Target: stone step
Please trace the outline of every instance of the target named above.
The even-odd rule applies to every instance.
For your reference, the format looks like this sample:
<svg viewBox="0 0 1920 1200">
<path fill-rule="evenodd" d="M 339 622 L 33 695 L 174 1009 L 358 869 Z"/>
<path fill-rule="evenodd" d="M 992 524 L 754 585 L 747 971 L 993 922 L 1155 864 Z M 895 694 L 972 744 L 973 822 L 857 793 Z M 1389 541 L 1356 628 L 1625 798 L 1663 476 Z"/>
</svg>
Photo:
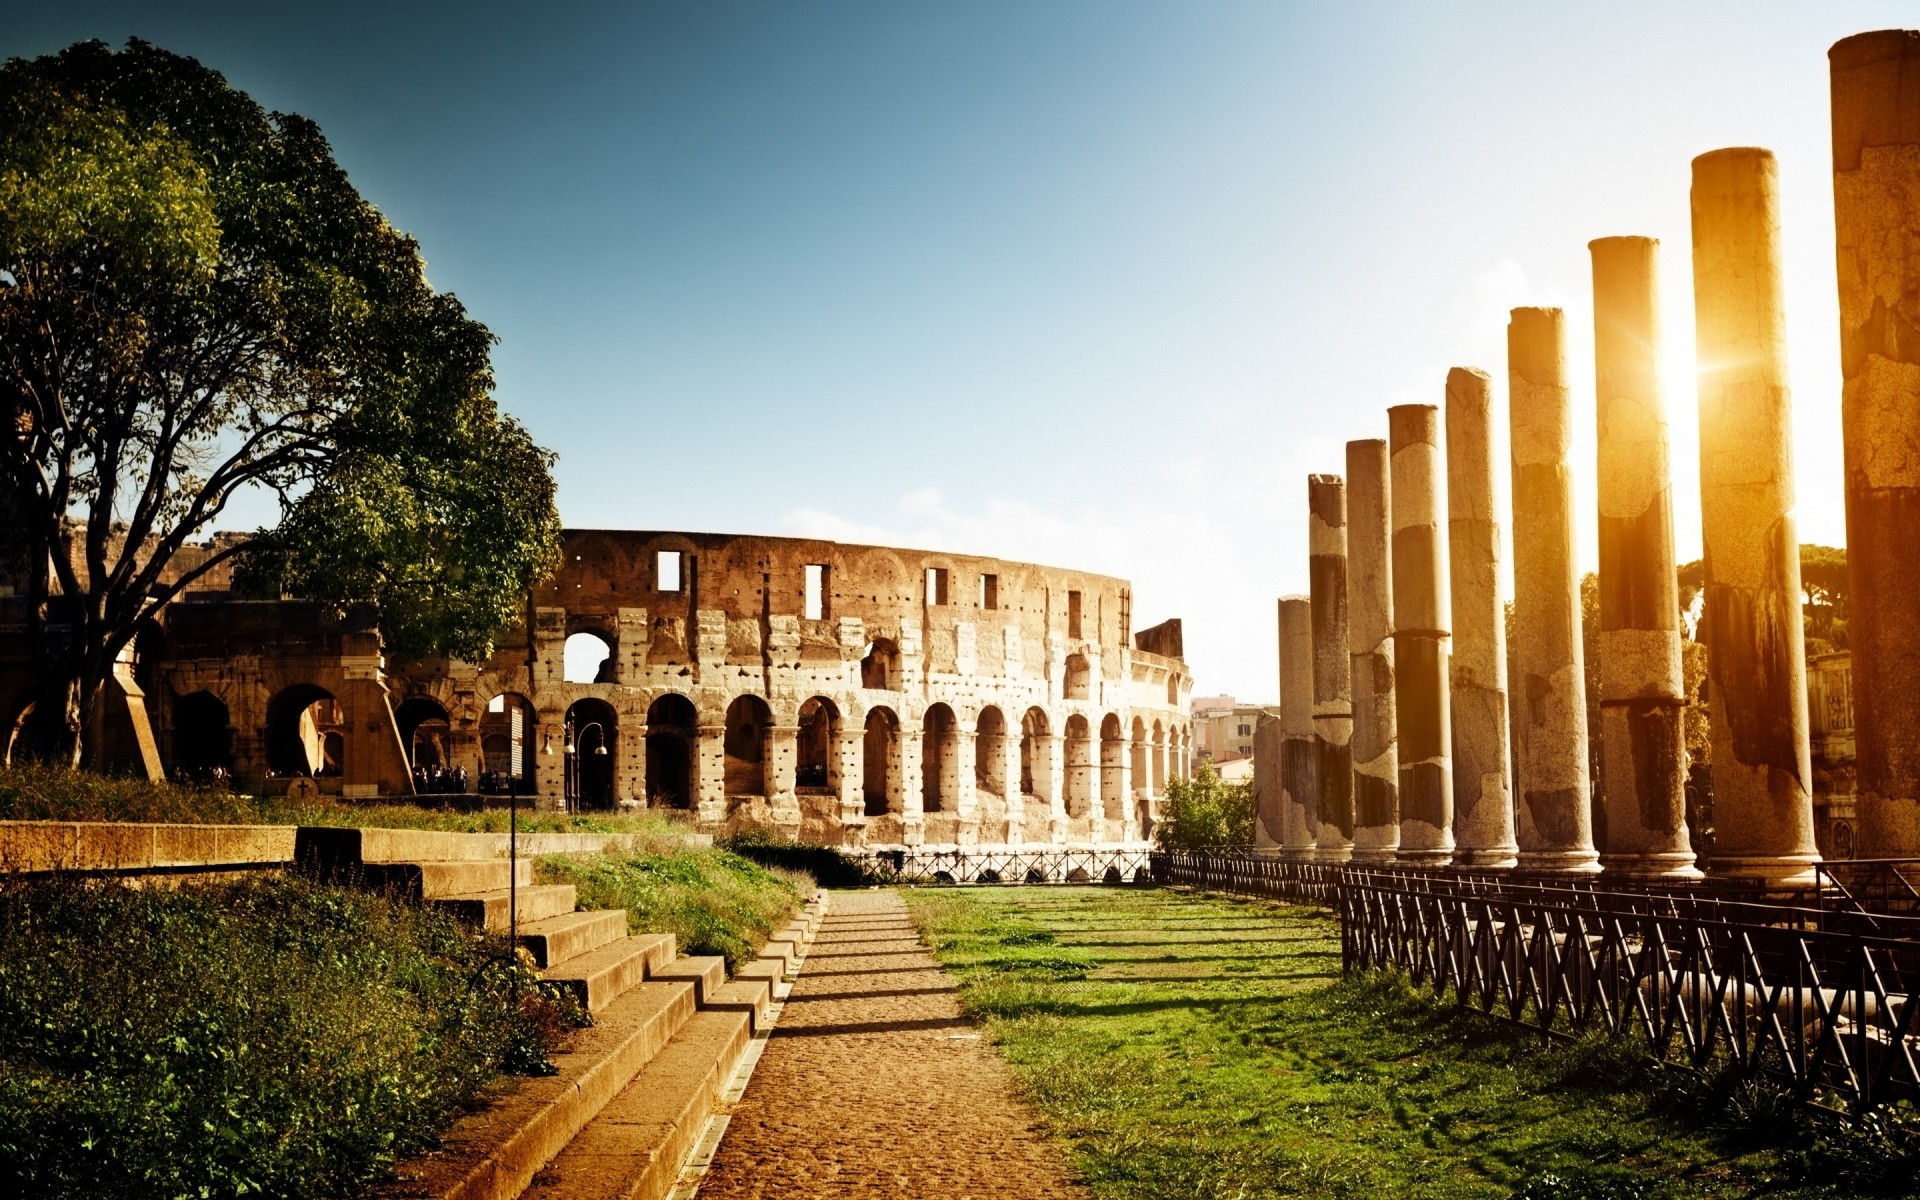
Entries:
<svg viewBox="0 0 1920 1200">
<path fill-rule="evenodd" d="M 770 978 L 739 976 L 714 988 L 701 1006 L 701 1011 L 728 1011 L 745 1012 L 750 1018 L 752 1032 L 757 1033 L 769 1027 L 769 1014 L 773 999 L 773 984 Z"/>
<path fill-rule="evenodd" d="M 362 864 L 358 872 L 361 886 L 396 893 L 415 901 L 507 889 L 510 881 L 516 879 L 522 888 L 532 886 L 534 879 L 533 862 L 529 859 L 517 860 L 494 859 L 490 860 L 458 860 Z"/>
<path fill-rule="evenodd" d="M 571 912 L 519 923 L 518 941 L 530 951 L 538 967 L 549 968 L 627 936 L 627 915 L 625 910 L 590 910 Z"/>
<path fill-rule="evenodd" d="M 642 980 L 652 980 L 674 961 L 675 942 L 672 934 L 642 934 L 628 937 L 577 956 L 544 973 L 544 978 L 565 987 L 592 1012 L 598 1012 Z M 669 982 L 694 982 L 690 977 L 668 973 L 660 977 Z M 704 993 L 696 983 L 695 996 L 697 1004 Z"/>
<path fill-rule="evenodd" d="M 507 933 L 509 925 L 510 893 L 505 887 L 495 890 L 440 897 L 428 902 L 435 907 L 451 913 L 459 919 L 493 933 Z M 577 904 L 577 891 L 574 885 L 534 885 L 518 888 L 517 917 L 522 925 L 572 912 Z"/>
<path fill-rule="evenodd" d="M 704 1005 L 713 991 L 726 981 L 725 958 L 720 956 L 692 956 L 675 958 L 657 969 L 648 971 L 648 979 L 688 981 L 695 983 L 697 1001 Z"/>
<path fill-rule="evenodd" d="M 733 979 L 764 979 L 771 985 L 781 982 L 786 978 L 787 967 L 783 960 L 776 957 L 769 957 L 763 954 L 760 958 L 743 965 L 739 971 L 734 974 Z"/>
<path fill-rule="evenodd" d="M 595 1026 L 575 1033 L 566 1052 L 554 1055 L 557 1075 L 516 1080 L 513 1086 L 493 1094 L 486 1107 L 457 1121 L 436 1150 L 399 1166 L 395 1179 L 368 1192 L 372 1200 L 509 1200 L 522 1194 L 534 1177 L 697 1016 L 692 985 L 683 983 L 642 983 L 596 1014 Z"/>
<path fill-rule="evenodd" d="M 751 1021 L 746 1012 L 709 1010 L 697 1013 L 666 1048 L 543 1169 L 525 1195 L 530 1200 L 659 1200 L 672 1190 L 681 1166 L 713 1114 L 751 1039 Z"/>
</svg>

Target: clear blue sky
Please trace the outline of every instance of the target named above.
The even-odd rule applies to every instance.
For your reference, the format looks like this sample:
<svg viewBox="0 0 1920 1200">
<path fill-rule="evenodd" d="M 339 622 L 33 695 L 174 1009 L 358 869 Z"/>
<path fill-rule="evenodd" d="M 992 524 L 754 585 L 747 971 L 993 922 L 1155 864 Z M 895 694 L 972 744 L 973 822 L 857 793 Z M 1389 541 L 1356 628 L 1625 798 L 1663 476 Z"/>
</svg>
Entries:
<svg viewBox="0 0 1920 1200">
<path fill-rule="evenodd" d="M 1449 364 L 1483 365 L 1504 388 L 1504 313 L 1517 303 L 1567 306 L 1577 401 L 1585 423 L 1583 532 L 1592 561 L 1589 239 L 1647 233 L 1665 241 L 1680 545 L 1697 554 L 1687 203 L 1689 158 L 1722 145 L 1764 144 L 1782 160 L 1803 537 L 1843 540 L 1825 49 L 1850 32 L 1920 22 L 1912 3 L 1306 4 L 1216 2 L 487 4 L 0 3 L 0 54 L 34 56 L 83 38 L 143 37 L 211 64 L 266 105 L 316 118 L 361 191 L 425 246 L 431 277 L 497 332 L 500 399 L 556 451 L 568 524 L 814 534 L 938 547 L 1106 571 L 1135 580 L 1137 624 L 1183 615 L 1199 689 L 1274 698 L 1274 597 L 1306 588 L 1304 474 L 1341 468 L 1346 438 L 1384 435 L 1387 404 L 1438 401 Z"/>
</svg>

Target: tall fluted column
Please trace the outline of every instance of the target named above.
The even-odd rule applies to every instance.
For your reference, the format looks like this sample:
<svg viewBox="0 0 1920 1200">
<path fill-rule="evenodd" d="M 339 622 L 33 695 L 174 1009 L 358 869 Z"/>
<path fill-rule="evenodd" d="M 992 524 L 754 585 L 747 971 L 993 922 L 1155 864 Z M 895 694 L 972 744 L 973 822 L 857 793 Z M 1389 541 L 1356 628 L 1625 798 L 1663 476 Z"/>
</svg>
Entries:
<svg viewBox="0 0 1920 1200">
<path fill-rule="evenodd" d="M 1450 583 L 1453 635 L 1449 691 L 1452 737 L 1456 840 L 1454 866 L 1463 869 L 1505 869 L 1515 865 L 1518 848 L 1515 840 L 1511 780 L 1505 622 L 1499 587 L 1502 546 L 1494 499 L 1490 377 L 1481 370 L 1455 367 L 1448 372 L 1446 388 L 1446 428 Z"/>
<path fill-rule="evenodd" d="M 1344 862 L 1351 858 L 1353 832 L 1351 739 L 1352 719 L 1347 603 L 1346 501 L 1344 483 L 1340 475 L 1309 475 L 1311 620 L 1313 628 L 1313 721 L 1317 794 L 1315 861 Z"/>
<path fill-rule="evenodd" d="M 1692 215 L 1700 419 L 1701 485 L 1715 840 L 1710 873 L 1787 885 L 1812 881 L 1817 852 L 1813 836 L 1803 632 L 1779 247 L 1778 183 L 1774 158 L 1767 150 L 1733 147 L 1693 159 Z"/>
<path fill-rule="evenodd" d="M 1348 635 L 1351 663 L 1353 803 L 1353 860 L 1383 862 L 1395 859 L 1400 837 L 1396 734 L 1388 445 L 1383 439 L 1349 441 L 1346 448 L 1347 520 Z"/>
<path fill-rule="evenodd" d="M 1513 660 L 1517 691 L 1511 698 L 1516 745 L 1518 866 L 1523 870 L 1583 873 L 1600 869 L 1592 840 L 1579 581 L 1574 558 L 1574 515 L 1568 455 L 1572 423 L 1571 400 L 1566 379 L 1562 311 L 1550 308 L 1514 308 L 1508 331 L 1515 579 Z"/>
<path fill-rule="evenodd" d="M 1401 809 L 1400 860 L 1441 867 L 1451 862 L 1455 846 L 1448 661 L 1451 618 L 1447 558 L 1439 500 L 1442 460 L 1439 409 L 1432 405 L 1408 404 L 1389 408 L 1394 641 L 1397 670 L 1397 711 L 1400 725 L 1399 762 Z"/>
<path fill-rule="evenodd" d="M 1920 642 L 1920 31 L 1888 30 L 1848 37 L 1830 49 L 1835 206 L 1843 379 L 1842 395 L 1854 711 L 1861 857 L 1901 857 L 1920 852 Z"/>
<path fill-rule="evenodd" d="M 1678 596 L 1672 526 L 1667 412 L 1661 381 L 1656 239 L 1614 236 L 1590 242 L 1593 266 L 1598 467 L 1601 765 L 1607 816 L 1607 846 L 1600 862 L 1609 873 L 1641 878 L 1688 879 L 1700 877 L 1686 827 L 1684 705 Z"/>
<path fill-rule="evenodd" d="M 1282 796 L 1280 855 L 1299 861 L 1313 858 L 1316 843 L 1318 799 L 1315 767 L 1314 714 L 1314 635 L 1309 597 L 1294 595 L 1279 600 L 1281 765 L 1280 770 Z"/>
</svg>

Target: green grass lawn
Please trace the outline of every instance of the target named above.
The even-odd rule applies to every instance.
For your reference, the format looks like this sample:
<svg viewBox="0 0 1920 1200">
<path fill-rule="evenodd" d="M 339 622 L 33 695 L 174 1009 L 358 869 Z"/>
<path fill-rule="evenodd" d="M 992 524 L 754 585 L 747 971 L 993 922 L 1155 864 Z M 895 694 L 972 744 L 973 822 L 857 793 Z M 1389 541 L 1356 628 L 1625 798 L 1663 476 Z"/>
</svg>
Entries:
<svg viewBox="0 0 1920 1200">
<path fill-rule="evenodd" d="M 1854 1170 L 1789 1107 L 1751 1089 L 1715 1087 L 1649 1064 L 1633 1048 L 1594 1039 L 1543 1046 L 1537 1035 L 1439 1003 L 1398 977 L 1341 978 L 1337 923 L 1324 911 L 1156 888 L 915 889 L 905 895 L 929 945 L 960 981 L 964 1000 L 1009 1061 L 1030 1098 L 1066 1140 L 1097 1196 L 1114 1198 L 1291 1196 L 1588 1200 L 1908 1194 L 1916 1177 L 1911 1154 Z"/>
</svg>

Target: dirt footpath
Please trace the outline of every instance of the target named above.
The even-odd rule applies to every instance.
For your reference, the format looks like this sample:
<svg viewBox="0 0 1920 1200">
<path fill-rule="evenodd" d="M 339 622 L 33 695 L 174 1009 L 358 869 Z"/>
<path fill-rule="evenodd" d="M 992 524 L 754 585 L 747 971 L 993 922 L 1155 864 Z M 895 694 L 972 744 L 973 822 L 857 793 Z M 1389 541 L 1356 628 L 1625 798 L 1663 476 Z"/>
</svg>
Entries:
<svg viewBox="0 0 1920 1200">
<path fill-rule="evenodd" d="M 903 903 L 892 891 L 838 892 L 698 1195 L 704 1200 L 758 1197 L 804 1200 L 809 1197 L 941 1198 L 946 1199 L 1085 1197 L 1060 1148 L 1038 1129 L 1036 1116 L 1017 1098 L 1011 1072 L 962 1015 L 953 981 L 922 947 Z"/>
</svg>

